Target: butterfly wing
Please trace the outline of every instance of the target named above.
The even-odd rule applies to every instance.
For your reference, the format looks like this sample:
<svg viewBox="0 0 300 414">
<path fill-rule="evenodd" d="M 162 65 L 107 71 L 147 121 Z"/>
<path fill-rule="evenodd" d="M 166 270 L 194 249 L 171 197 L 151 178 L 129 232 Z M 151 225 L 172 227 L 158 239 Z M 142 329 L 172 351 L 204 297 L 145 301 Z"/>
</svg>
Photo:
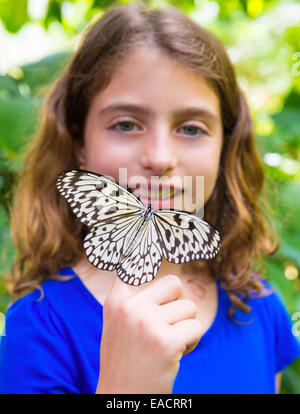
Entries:
<svg viewBox="0 0 300 414">
<path fill-rule="evenodd" d="M 96 227 L 90 229 L 90 231 L 86 236 L 83 243 L 88 260 L 96 267 L 103 270 L 107 270 L 111 271 L 115 269 L 119 262 L 121 257 L 127 250 L 130 245 L 131 240 L 133 240 L 142 221 L 142 217 L 135 214 L 129 214 L 113 218 L 107 223 L 100 224 Z"/>
<path fill-rule="evenodd" d="M 163 254 L 168 261 L 172 263 L 185 263 L 193 260 L 206 259 L 211 259 L 217 254 L 220 248 L 221 240 L 220 234 L 214 226 L 195 215 L 179 211 L 161 210 L 155 210 L 153 218 L 159 237 Z"/>
<path fill-rule="evenodd" d="M 142 215 L 145 208 L 138 198 L 109 178 L 96 173 L 82 170 L 69 170 L 58 175 L 57 180 L 57 187 L 60 193 L 67 201 L 75 214 L 81 222 L 89 227 L 89 231 L 84 240 L 84 247 L 88 259 L 95 267 L 105 270 L 112 270 L 116 268 L 121 256 L 127 249 L 131 240 L 133 239 L 142 219 Z"/>
<path fill-rule="evenodd" d="M 156 228 L 152 220 L 146 220 L 143 224 L 137 236 L 125 257 L 117 267 L 117 273 L 121 280 L 127 283 L 135 286 L 152 281 L 155 277 L 161 264 L 162 252 Z"/>
<path fill-rule="evenodd" d="M 108 222 L 115 218 L 132 213 L 140 213 L 144 211 L 145 207 L 138 198 L 108 177 L 87 171 L 74 169 L 74 170 L 65 171 L 58 175 L 56 182 L 57 187 L 60 193 L 67 201 L 75 214 L 82 223 L 90 227 L 95 227 L 104 221 Z"/>
</svg>

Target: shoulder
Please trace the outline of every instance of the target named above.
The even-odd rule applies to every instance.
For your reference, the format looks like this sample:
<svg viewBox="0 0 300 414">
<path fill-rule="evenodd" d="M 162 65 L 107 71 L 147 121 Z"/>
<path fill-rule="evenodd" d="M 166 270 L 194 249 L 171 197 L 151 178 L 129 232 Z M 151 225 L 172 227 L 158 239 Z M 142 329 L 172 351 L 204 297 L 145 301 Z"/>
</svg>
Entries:
<svg viewBox="0 0 300 414">
<path fill-rule="evenodd" d="M 84 286 L 76 274 L 70 273 L 61 276 L 72 276 L 72 278 L 66 277 L 66 279 L 58 280 L 51 278 L 44 281 L 41 285 L 41 290 L 37 289 L 14 302 L 7 310 L 5 316 L 5 327 L 6 333 L 19 338 L 23 333 L 27 338 L 30 336 L 49 337 L 48 330 L 51 335 L 66 342 L 70 342 L 70 338 L 84 330 L 99 328 L 99 323 L 102 322 L 102 307 Z"/>
<path fill-rule="evenodd" d="M 285 314 L 287 316 L 288 312 L 281 295 L 276 289 L 273 285 L 271 281 L 263 279 L 262 277 L 257 277 L 256 279 L 261 282 L 262 286 L 263 286 L 260 292 L 257 292 L 253 290 L 248 291 L 249 297 L 246 303 L 248 305 L 251 307 L 251 316 L 259 315 L 260 317 L 265 316 L 269 323 L 272 321 L 276 324 L 278 321 L 278 315 Z M 240 299 L 244 299 L 244 295 L 239 295 L 238 295 Z"/>
<path fill-rule="evenodd" d="M 7 310 L 5 317 L 5 335 L 0 338 L 0 393 L 43 393 L 78 392 L 74 379 L 76 372 L 76 362 L 73 351 L 74 338 L 70 335 L 71 329 L 67 330 L 70 324 L 61 300 L 65 295 L 68 287 L 72 297 L 71 281 L 62 282 L 48 279 L 42 284 L 43 294 L 37 289 L 14 302 Z"/>
<path fill-rule="evenodd" d="M 259 297 L 252 297 L 247 303 L 253 308 L 253 312 L 257 317 L 263 330 L 268 337 L 269 341 L 272 340 L 276 357 L 276 373 L 282 370 L 300 356 L 300 342 L 292 320 L 292 316 L 289 312 L 285 304 L 282 296 L 272 285 L 269 281 L 260 279 L 264 286 L 264 288 Z"/>
<path fill-rule="evenodd" d="M 9 330 L 9 326 L 12 322 L 14 325 L 19 324 L 22 326 L 26 326 L 26 329 L 33 328 L 40 324 L 47 324 L 49 325 L 56 324 L 56 319 L 63 315 L 65 307 L 65 298 L 71 298 L 74 285 L 74 280 L 72 279 L 64 281 L 60 281 L 48 278 L 41 285 L 41 289 L 36 289 L 18 299 L 9 306 L 6 312 L 5 317 L 6 326 Z"/>
<path fill-rule="evenodd" d="M 251 306 L 254 306 L 260 310 L 264 309 L 268 311 L 270 317 L 272 313 L 275 316 L 281 313 L 287 314 L 288 312 L 285 304 L 283 299 L 281 295 L 269 280 L 266 280 L 260 277 L 257 279 L 262 283 L 263 287 L 261 291 L 257 295 L 257 293 L 253 291 L 249 291 L 251 295 L 247 303 Z"/>
<path fill-rule="evenodd" d="M 10 305 L 5 314 L 5 335 L 0 339 L 1 351 L 6 357 L 11 353 L 28 356 L 34 353 L 33 359 L 44 354 L 49 353 L 51 349 L 56 349 L 56 353 L 60 348 L 65 349 L 70 340 L 70 329 L 66 330 L 69 324 L 70 307 L 66 308 L 64 304 L 68 296 L 66 293 L 68 287 L 70 297 L 72 297 L 72 285 L 71 281 L 62 282 L 52 279 L 48 279 L 41 284 L 42 291 L 36 289 L 20 298 Z"/>
<path fill-rule="evenodd" d="M 297 333 L 291 317 L 287 308 L 281 295 L 274 287 L 270 281 L 259 278 L 263 285 L 263 289 L 258 293 L 250 291 L 251 295 L 245 303 L 249 306 L 249 313 L 245 313 L 240 309 L 236 309 L 233 315 L 234 320 L 237 321 L 240 328 L 236 328 L 241 336 L 241 332 L 247 333 L 247 343 L 253 342 L 254 349 L 260 349 L 260 356 L 268 355 L 268 364 L 272 366 L 275 374 L 284 370 L 290 364 L 300 356 L 300 343 L 299 338 L 300 332 Z M 239 294 L 238 297 L 243 300 L 245 299 L 244 295 Z M 300 325 L 299 321 L 296 325 Z"/>
<path fill-rule="evenodd" d="M 233 315 L 234 319 L 240 322 L 249 324 L 253 322 L 257 329 L 261 329 L 269 338 L 277 335 L 277 332 L 283 329 L 283 327 L 291 329 L 292 322 L 288 311 L 280 293 L 276 290 L 271 282 L 260 277 L 255 277 L 261 282 L 263 287 L 259 293 L 253 290 L 248 291 L 249 296 L 245 303 L 249 308 L 249 312 L 245 312 L 240 309 L 236 309 Z M 245 295 L 240 293 L 236 296 L 241 300 L 245 301 Z"/>
</svg>

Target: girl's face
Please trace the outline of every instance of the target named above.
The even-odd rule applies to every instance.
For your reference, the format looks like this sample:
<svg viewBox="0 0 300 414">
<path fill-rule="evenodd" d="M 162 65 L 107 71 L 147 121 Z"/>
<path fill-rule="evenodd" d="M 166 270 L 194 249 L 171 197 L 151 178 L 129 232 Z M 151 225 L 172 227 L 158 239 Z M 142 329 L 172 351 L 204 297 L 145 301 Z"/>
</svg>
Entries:
<svg viewBox="0 0 300 414">
<path fill-rule="evenodd" d="M 186 66 L 162 55 L 154 49 L 137 51 L 127 56 L 114 72 L 110 84 L 93 99 L 87 117 L 84 132 L 84 143 L 76 145 L 76 153 L 79 163 L 84 165 L 84 169 L 113 177 L 119 184 L 129 184 L 133 190 L 138 182 L 142 186 L 136 193 L 147 204 L 150 198 L 154 208 L 163 208 L 174 207 L 181 210 L 194 211 L 204 205 L 212 193 L 217 179 L 222 143 L 222 125 L 219 99 L 214 91 L 203 77 Z M 174 185 L 169 192 L 164 190 L 170 182 Z M 204 177 L 204 190 L 201 186 L 203 179 L 195 177 Z M 157 185 L 163 182 L 163 188 Z M 200 188 L 204 192 L 199 195 Z M 127 173 L 127 183 L 124 180 Z M 120 172 L 120 168 L 127 169 Z"/>
</svg>

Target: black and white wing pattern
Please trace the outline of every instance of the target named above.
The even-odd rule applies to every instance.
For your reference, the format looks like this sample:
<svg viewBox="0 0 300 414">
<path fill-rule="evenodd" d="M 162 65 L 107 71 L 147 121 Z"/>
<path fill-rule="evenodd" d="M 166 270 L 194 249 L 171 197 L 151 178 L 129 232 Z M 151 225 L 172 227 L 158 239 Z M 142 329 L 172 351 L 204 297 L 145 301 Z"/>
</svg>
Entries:
<svg viewBox="0 0 300 414">
<path fill-rule="evenodd" d="M 79 218 L 81 222 L 89 227 L 89 232 L 84 240 L 84 247 L 88 259 L 95 267 L 105 270 L 114 270 L 118 264 L 121 256 L 128 248 L 128 244 L 134 236 L 142 220 L 142 214 L 145 208 L 139 199 L 109 178 L 96 173 L 82 170 L 69 170 L 58 175 L 56 183 L 58 189 L 61 195 L 65 197 L 75 215 Z"/>
<path fill-rule="evenodd" d="M 97 226 L 104 221 L 109 221 L 124 214 L 136 214 L 144 211 L 145 207 L 138 198 L 124 188 L 108 177 L 95 173 L 83 170 L 74 170 L 61 172 L 57 177 L 56 184 L 59 192 L 67 201 L 75 214 L 81 222 L 89 227 Z"/>
<path fill-rule="evenodd" d="M 163 255 L 170 263 L 183 263 L 200 259 L 212 259 L 220 250 L 221 238 L 217 230 L 212 225 L 193 214 L 177 210 L 153 210 L 152 206 L 145 207 L 137 197 L 108 177 L 88 171 L 74 170 L 65 171 L 58 175 L 56 184 L 60 193 L 66 200 L 79 220 L 88 227 L 89 231 L 84 240 L 84 247 L 88 260 L 96 267 L 103 270 L 116 270 L 119 278 L 130 285 L 140 285 L 154 279 L 159 269 Z"/>
<path fill-rule="evenodd" d="M 103 224 L 102 223 L 95 227 L 91 228 L 89 232 L 86 236 L 83 243 L 88 260 L 96 267 L 103 270 L 114 270 L 119 263 L 123 254 L 128 250 L 130 242 L 135 236 L 139 226 L 142 222 L 142 218 L 135 215 L 130 216 L 125 214 L 119 217 L 111 219 L 111 221 Z"/>
<path fill-rule="evenodd" d="M 124 282 L 135 285 L 139 285 L 153 280 L 157 273 L 161 264 L 162 256 L 162 251 L 157 231 L 152 220 L 144 222 L 133 244 L 130 248 L 129 254 L 127 254 L 117 267 L 117 274 Z"/>
<path fill-rule="evenodd" d="M 213 225 L 201 219 L 197 215 L 175 210 L 171 210 L 155 210 L 153 219 L 158 233 L 164 257 L 170 262 L 175 263 L 185 263 L 193 260 L 206 259 L 211 259 L 217 254 L 220 248 L 221 239 L 218 231 Z"/>
</svg>

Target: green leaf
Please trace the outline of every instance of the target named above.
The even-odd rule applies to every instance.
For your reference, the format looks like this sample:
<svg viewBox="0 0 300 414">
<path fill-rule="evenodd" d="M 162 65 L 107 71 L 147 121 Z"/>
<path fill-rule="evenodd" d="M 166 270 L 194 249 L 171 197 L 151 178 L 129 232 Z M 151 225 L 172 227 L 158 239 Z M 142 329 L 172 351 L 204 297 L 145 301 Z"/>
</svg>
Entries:
<svg viewBox="0 0 300 414">
<path fill-rule="evenodd" d="M 20 96 L 19 87 L 18 83 L 15 79 L 10 76 L 6 75 L 0 75 L 0 90 L 4 90 L 9 92 L 12 96 Z"/>
<path fill-rule="evenodd" d="M 286 134 L 288 133 L 297 137 L 299 137 L 300 123 L 300 108 L 288 107 L 279 113 L 278 113 L 272 117 L 276 124 L 279 129 L 281 130 Z"/>
<path fill-rule="evenodd" d="M 1 268 L 0 275 L 0 296 L 7 293 L 2 277 L 8 272 L 12 265 L 15 257 L 15 251 L 16 253 L 15 247 L 11 239 L 8 213 L 5 210 L 4 206 L 0 205 L 0 270 Z"/>
<path fill-rule="evenodd" d="M 30 19 L 27 12 L 27 6 L 28 0 L 18 0 L 17 2 L 10 0 L 0 0 L 0 17 L 7 31 L 14 33 L 18 32 L 23 25 Z"/>
<path fill-rule="evenodd" d="M 296 181 L 291 181 L 284 184 L 281 188 L 278 194 L 278 198 L 280 211 L 281 215 L 281 220 L 284 220 L 286 229 L 292 229 L 293 231 L 300 230 L 299 214 L 300 208 L 300 184 Z"/>
<path fill-rule="evenodd" d="M 169 3 L 174 7 L 178 8 L 184 12 L 184 13 L 188 13 L 192 12 L 195 8 L 195 4 L 194 0 L 169 0 Z"/>
<path fill-rule="evenodd" d="M 300 389 L 300 380 L 299 375 L 296 369 L 296 365 L 297 364 L 293 363 L 284 370 L 282 381 L 281 393 L 288 394 L 298 394 Z"/>
<path fill-rule="evenodd" d="M 49 27 L 50 23 L 54 21 L 59 21 L 60 23 L 62 19 L 61 8 L 61 2 L 57 0 L 50 0 L 48 4 L 48 9 L 44 20 L 45 26 L 47 29 Z"/>
<path fill-rule="evenodd" d="M 71 57 L 71 53 L 65 52 L 51 55 L 36 62 L 24 65 L 21 67 L 24 73 L 24 79 L 23 79 L 30 88 L 33 95 L 38 92 L 40 88 L 53 82 L 56 78 L 62 71 Z"/>
<path fill-rule="evenodd" d="M 41 98 L 32 98 L 28 99 L 24 98 L 18 98 L 14 99 L 10 99 L 0 100 L 0 146 L 5 152 L 8 158 L 13 158 L 21 151 L 29 136 L 32 135 L 35 130 L 38 111 L 41 106 L 42 102 Z"/>
<path fill-rule="evenodd" d="M 92 8 L 99 8 L 104 9 L 114 4 L 114 3 L 118 3 L 114 0 L 94 0 L 92 4 Z M 148 3 L 150 1 L 145 1 L 145 3 Z"/>
<path fill-rule="evenodd" d="M 2 297 L 6 297 L 8 296 L 8 292 L 6 288 L 5 281 L 3 277 L 0 277 L 0 298 Z"/>
</svg>

